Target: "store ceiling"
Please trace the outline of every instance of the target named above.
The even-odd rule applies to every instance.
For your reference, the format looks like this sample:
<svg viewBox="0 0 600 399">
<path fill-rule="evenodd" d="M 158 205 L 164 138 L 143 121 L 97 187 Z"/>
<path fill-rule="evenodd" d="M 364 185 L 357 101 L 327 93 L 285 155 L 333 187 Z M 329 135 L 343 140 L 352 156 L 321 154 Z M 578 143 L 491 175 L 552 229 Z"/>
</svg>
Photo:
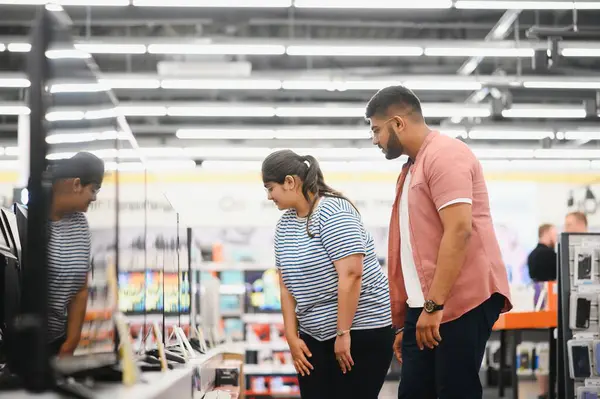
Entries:
<svg viewBox="0 0 600 399">
<path fill-rule="evenodd" d="M 559 149 L 566 159 L 569 150 L 585 150 L 580 159 L 600 159 L 600 128 L 598 114 L 600 98 L 600 1 L 576 1 L 577 13 L 570 9 L 572 1 L 384 1 L 297 0 L 292 8 L 286 0 L 268 0 L 273 7 L 252 7 L 261 2 L 250 0 L 220 0 L 215 8 L 201 7 L 212 2 L 187 1 L 195 7 L 152 7 L 163 1 L 131 0 L 65 0 L 63 4 L 101 4 L 105 6 L 64 6 L 73 22 L 72 31 L 77 49 L 91 53 L 102 74 L 99 87 L 112 89 L 120 101 L 119 112 L 124 114 L 141 147 L 187 148 L 185 155 L 200 161 L 208 156 L 197 147 L 212 148 L 211 160 L 217 149 L 240 147 L 275 148 L 370 147 L 368 127 L 363 118 L 365 104 L 378 88 L 399 82 L 413 88 L 423 103 L 428 123 L 481 149 L 507 149 L 505 158 L 511 158 L 508 149 Z M 15 5 L 16 0 L 0 0 L 0 144 L 5 147 L 16 146 L 17 114 L 28 112 L 24 98 L 29 83 L 24 72 L 29 46 L 29 32 L 35 13 L 35 6 Z M 76 76 L 59 72 L 51 83 L 57 96 L 75 91 L 98 90 L 83 86 Z M 526 33 L 536 28 L 564 29 L 555 45 L 545 37 L 530 39 Z M 75 111 L 74 107 L 54 107 L 55 116 Z M 575 22 L 580 36 L 566 34 Z M 185 0 L 170 0 L 168 4 L 185 5 Z M 417 4 L 431 9 L 409 9 Z M 60 130 L 53 140 L 61 142 Z"/>
</svg>

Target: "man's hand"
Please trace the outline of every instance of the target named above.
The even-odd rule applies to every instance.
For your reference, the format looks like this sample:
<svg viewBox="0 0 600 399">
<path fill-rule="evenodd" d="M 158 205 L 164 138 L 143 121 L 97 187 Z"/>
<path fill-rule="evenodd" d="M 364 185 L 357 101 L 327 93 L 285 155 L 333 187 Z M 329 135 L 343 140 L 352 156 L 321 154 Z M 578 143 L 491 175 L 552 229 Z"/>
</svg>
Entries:
<svg viewBox="0 0 600 399">
<path fill-rule="evenodd" d="M 398 332 L 400 333 L 396 334 L 393 346 L 393 350 L 396 357 L 396 358 L 401 365 L 402 363 L 402 348 L 403 332 Z"/>
<path fill-rule="evenodd" d="M 421 351 L 426 347 L 432 349 L 437 346 L 442 339 L 439 330 L 443 314 L 443 310 L 436 311 L 432 313 L 428 313 L 423 310 L 418 320 L 416 327 L 416 339 L 417 345 Z"/>
</svg>

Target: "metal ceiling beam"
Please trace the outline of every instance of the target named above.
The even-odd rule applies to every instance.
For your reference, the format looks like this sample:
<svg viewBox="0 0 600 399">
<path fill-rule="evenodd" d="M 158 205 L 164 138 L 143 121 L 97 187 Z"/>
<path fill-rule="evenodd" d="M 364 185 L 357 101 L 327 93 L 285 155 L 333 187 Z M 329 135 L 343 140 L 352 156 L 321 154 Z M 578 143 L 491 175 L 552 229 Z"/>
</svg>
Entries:
<svg viewBox="0 0 600 399">
<path fill-rule="evenodd" d="M 489 42 L 499 41 L 505 39 L 509 32 L 511 27 L 518 18 L 522 10 L 508 10 L 503 15 L 489 33 L 485 37 L 484 41 Z M 461 66 L 457 72 L 458 75 L 467 76 L 473 73 L 485 57 L 477 56 L 476 57 L 472 57 Z M 468 97 L 465 102 L 474 104 L 479 103 L 485 99 L 489 93 L 489 87 L 484 87 L 477 90 Z M 451 118 L 451 122 L 459 122 L 463 119 L 460 117 Z"/>
</svg>

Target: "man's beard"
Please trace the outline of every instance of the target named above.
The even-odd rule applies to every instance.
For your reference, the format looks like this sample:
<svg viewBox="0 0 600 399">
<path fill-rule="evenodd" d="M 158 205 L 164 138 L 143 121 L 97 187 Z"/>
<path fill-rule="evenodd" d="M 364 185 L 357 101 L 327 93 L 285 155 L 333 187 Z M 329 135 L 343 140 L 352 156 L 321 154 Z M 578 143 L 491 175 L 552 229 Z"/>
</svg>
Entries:
<svg viewBox="0 0 600 399">
<path fill-rule="evenodd" d="M 395 133 L 393 129 L 389 129 L 388 134 L 389 140 L 388 138 L 388 143 L 387 148 L 385 151 L 385 155 L 387 160 L 392 160 L 397 158 L 403 155 L 404 149 Z"/>
</svg>

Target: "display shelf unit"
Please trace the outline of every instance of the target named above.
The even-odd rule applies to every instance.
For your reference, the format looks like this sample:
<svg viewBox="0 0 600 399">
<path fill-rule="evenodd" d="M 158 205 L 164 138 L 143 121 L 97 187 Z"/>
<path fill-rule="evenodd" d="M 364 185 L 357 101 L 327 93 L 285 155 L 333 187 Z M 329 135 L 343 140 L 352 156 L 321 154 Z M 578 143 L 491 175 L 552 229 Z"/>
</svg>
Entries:
<svg viewBox="0 0 600 399">
<path fill-rule="evenodd" d="M 573 399 L 578 397 L 577 388 L 585 386 L 600 384 L 600 376 L 594 373 L 593 364 L 597 362 L 590 349 L 585 355 L 590 359 L 585 366 L 589 367 L 589 377 L 572 379 L 572 363 L 570 346 L 574 343 L 584 343 L 596 340 L 600 337 L 600 329 L 598 323 L 598 297 L 600 293 L 600 277 L 597 264 L 600 251 L 600 234 L 594 233 L 561 233 L 558 249 L 558 321 L 557 344 L 559 349 L 557 353 L 557 377 L 558 398 Z M 591 302 L 587 311 L 587 316 L 582 317 L 589 323 L 588 327 L 574 330 L 572 320 L 574 316 L 578 319 L 575 323 L 579 323 L 579 309 L 576 307 L 576 315 L 572 314 L 574 305 L 571 300 L 573 295 L 582 296 L 588 295 L 592 298 L 596 297 L 596 315 L 593 314 Z M 590 254 L 590 259 L 581 258 L 583 253 Z M 595 323 L 590 322 L 595 318 Z"/>
</svg>

